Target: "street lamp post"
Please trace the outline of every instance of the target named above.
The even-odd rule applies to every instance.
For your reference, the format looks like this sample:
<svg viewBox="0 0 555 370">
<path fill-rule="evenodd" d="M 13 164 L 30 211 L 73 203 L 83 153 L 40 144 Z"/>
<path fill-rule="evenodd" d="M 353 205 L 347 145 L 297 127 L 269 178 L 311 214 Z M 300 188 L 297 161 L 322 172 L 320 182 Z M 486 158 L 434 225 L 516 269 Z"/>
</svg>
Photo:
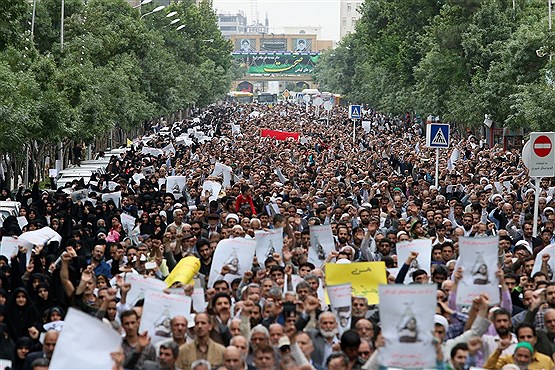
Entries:
<svg viewBox="0 0 555 370">
<path fill-rule="evenodd" d="M 165 5 L 161 5 L 155 8 L 150 12 L 144 14 L 139 18 L 141 19 L 148 15 L 158 12 L 162 10 L 166 7 Z"/>
</svg>

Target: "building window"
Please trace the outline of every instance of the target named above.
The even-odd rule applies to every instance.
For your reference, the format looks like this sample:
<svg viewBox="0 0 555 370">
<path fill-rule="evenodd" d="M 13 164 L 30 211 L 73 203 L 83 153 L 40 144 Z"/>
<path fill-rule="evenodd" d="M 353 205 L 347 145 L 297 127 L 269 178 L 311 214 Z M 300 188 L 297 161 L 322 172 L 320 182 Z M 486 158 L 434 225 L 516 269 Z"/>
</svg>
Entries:
<svg viewBox="0 0 555 370">
<path fill-rule="evenodd" d="M 223 31 L 237 31 L 237 27 L 235 26 L 220 26 L 220 30 Z"/>
<path fill-rule="evenodd" d="M 350 12 L 351 12 L 352 6 L 351 8 L 351 3 L 347 3 L 347 11 Z"/>
<path fill-rule="evenodd" d="M 345 27 L 347 26 L 346 19 L 347 18 L 343 18 L 342 21 L 342 26 Z"/>
</svg>

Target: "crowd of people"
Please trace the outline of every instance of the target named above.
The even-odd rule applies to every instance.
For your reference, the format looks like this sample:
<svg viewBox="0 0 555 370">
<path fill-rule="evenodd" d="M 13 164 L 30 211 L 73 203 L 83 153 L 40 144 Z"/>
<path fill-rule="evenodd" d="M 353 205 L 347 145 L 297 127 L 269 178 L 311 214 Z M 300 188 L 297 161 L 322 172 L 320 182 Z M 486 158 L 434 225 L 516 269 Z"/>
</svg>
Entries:
<svg viewBox="0 0 555 370">
<path fill-rule="evenodd" d="M 106 174 L 48 191 L 35 182 L 30 189 L 2 189 L 0 199 L 21 202 L 19 214 L 28 220 L 23 229 L 15 216 L 7 216 L 0 231 L 4 239 L 49 226 L 62 237 L 45 245 L 21 246 L 14 254 L 0 257 L 0 359 L 11 360 L 10 370 L 47 370 L 63 326 L 57 326 L 71 307 L 97 317 L 99 325 L 109 324 L 122 335 L 122 348 L 112 353 L 113 369 L 233 369 L 382 369 L 378 354 L 384 345 L 378 307 L 359 296 L 352 296 L 351 329 L 339 332 L 339 319 L 316 293 L 325 284 L 326 264 L 316 265 L 308 260 L 311 225 L 331 225 L 335 243 L 325 262 L 385 261 L 389 284 L 401 284 L 416 252 L 405 261 L 397 261 L 396 244 L 402 241 L 426 238 L 432 239 L 431 269 L 412 273 L 413 284 L 433 284 L 438 288 L 434 331 L 438 369 L 555 369 L 555 284 L 544 248 L 555 242 L 555 179 L 541 178 L 537 237 L 533 233 L 534 181 L 528 176 L 519 151 L 506 151 L 498 145 L 490 148 L 471 134 L 465 138 L 453 131 L 449 150 L 441 150 L 439 184 L 436 188 L 434 152 L 424 146 L 424 127 L 408 117 L 392 117 L 369 110 L 363 114 L 370 127 L 357 126 L 355 141 L 346 108 L 335 106 L 331 112 L 319 112 L 288 102 L 272 106 L 255 104 L 214 106 L 194 112 L 193 117 L 175 125 L 157 125 L 135 140 L 128 151 L 112 158 Z M 133 286 L 124 277 L 131 272 L 163 281 L 182 259 L 196 255 L 201 265 L 191 284 L 173 283 L 172 288 L 188 295 L 202 287 L 207 309 L 172 316 L 167 340 L 154 343 L 149 335 L 139 331 L 144 301 L 128 302 L 127 295 Z M 457 267 L 460 237 L 498 236 L 500 304 L 491 304 L 489 297 L 478 292 L 470 307 L 458 305 L 455 298 L 461 271 Z M 255 237 L 255 231 L 283 228 L 283 251 L 266 258 L 257 257 L 244 275 L 229 282 L 225 277 L 234 266 L 223 266 L 212 286 L 208 285 L 214 253 L 223 239 Z M 300 133 L 300 139 L 277 140 L 259 135 L 262 128 Z M 167 189 L 165 179 L 169 176 L 186 176 L 183 189 Z M 202 190 L 206 179 L 223 184 L 218 195 Z M 229 183 L 213 170 L 218 163 L 231 168 Z M 531 274 L 536 256 L 544 260 L 542 271 Z M 70 194 L 86 189 L 87 197 L 76 201 Z M 125 227 L 124 214 L 137 219 L 132 227 Z M 102 196 L 113 192 L 121 193 L 121 201 Z M 150 151 L 143 148 L 166 149 L 170 143 L 173 150 Z"/>
</svg>

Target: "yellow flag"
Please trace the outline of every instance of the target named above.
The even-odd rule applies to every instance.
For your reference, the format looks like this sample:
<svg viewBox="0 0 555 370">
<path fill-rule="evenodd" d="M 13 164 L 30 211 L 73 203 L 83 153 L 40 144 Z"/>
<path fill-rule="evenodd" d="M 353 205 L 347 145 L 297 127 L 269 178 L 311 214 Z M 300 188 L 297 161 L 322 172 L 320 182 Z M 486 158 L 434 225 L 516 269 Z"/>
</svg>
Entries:
<svg viewBox="0 0 555 370">
<path fill-rule="evenodd" d="M 128 137 L 126 142 L 127 144 L 127 146 L 129 149 L 132 145 L 133 143 Z"/>
<path fill-rule="evenodd" d="M 357 263 L 341 264 L 329 263 L 325 265 L 325 269 L 326 285 L 338 285 L 347 283 L 351 283 L 353 296 L 365 296 L 368 300 L 368 304 L 379 304 L 379 299 L 378 286 L 387 283 L 385 262 L 355 262 Z"/>
<path fill-rule="evenodd" d="M 193 278 L 198 272 L 200 268 L 200 261 L 197 257 L 193 256 L 187 256 L 179 261 L 169 275 L 165 280 L 165 282 L 169 288 L 176 282 L 180 282 L 184 284 L 190 284 Z"/>
</svg>

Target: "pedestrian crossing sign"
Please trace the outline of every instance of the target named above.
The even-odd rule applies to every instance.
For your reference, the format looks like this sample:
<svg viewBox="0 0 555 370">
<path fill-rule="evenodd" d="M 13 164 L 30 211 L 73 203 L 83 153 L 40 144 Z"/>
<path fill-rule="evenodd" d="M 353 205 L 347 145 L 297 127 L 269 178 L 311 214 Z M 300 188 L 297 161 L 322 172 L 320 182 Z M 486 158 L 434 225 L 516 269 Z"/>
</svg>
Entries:
<svg viewBox="0 0 555 370">
<path fill-rule="evenodd" d="M 350 105 L 349 108 L 349 118 L 352 119 L 361 119 L 362 117 L 361 106 L 359 105 Z"/>
<path fill-rule="evenodd" d="M 449 140 L 450 128 L 449 124 L 437 123 L 432 123 L 427 125 L 426 136 L 426 146 L 432 148 L 449 148 Z"/>
</svg>

